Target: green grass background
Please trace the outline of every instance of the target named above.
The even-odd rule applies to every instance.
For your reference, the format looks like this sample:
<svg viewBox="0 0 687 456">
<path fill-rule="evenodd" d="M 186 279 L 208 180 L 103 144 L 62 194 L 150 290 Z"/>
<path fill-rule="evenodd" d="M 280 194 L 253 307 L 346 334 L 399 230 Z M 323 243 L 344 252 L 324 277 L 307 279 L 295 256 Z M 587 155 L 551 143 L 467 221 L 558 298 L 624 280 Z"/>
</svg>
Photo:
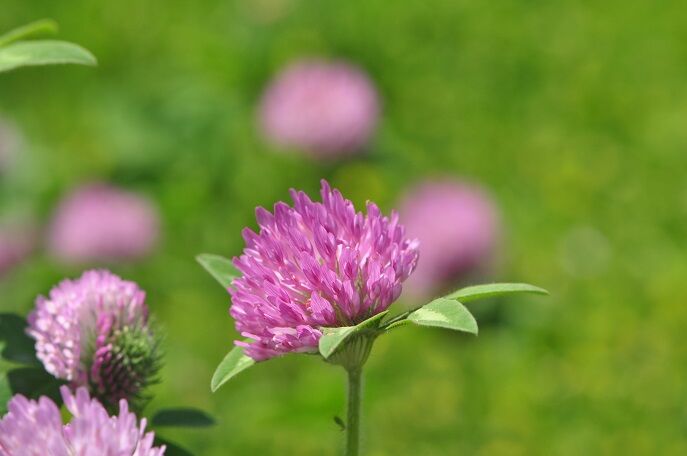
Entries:
<svg viewBox="0 0 687 456">
<path fill-rule="evenodd" d="M 163 434 L 201 455 L 335 455 L 341 451 L 342 435 L 331 417 L 344 411 L 344 373 L 311 357 L 288 357 L 256 366 L 213 395 L 208 391 L 211 374 L 236 335 L 227 312 L 229 297 L 193 261 L 194 254 L 207 251 L 232 256 L 242 249 L 241 228 L 254 225 L 253 208 L 286 198 L 289 186 L 316 192 L 319 178 L 326 177 L 359 205 L 370 198 L 390 210 L 410 183 L 450 173 L 488 185 L 502 208 L 506 231 L 502 266 L 494 279 L 530 281 L 550 289 L 552 298 L 529 297 L 493 303 L 478 338 L 436 330 L 405 328 L 378 341 L 367 369 L 364 450 L 370 456 L 469 454 L 480 455 L 687 454 L 687 342 L 687 7 L 683 1 L 576 1 L 498 0 L 494 1 L 270 0 L 216 1 L 143 0 L 97 1 L 2 0 L 0 29 L 5 30 L 42 17 L 54 17 L 62 27 L 59 37 L 86 45 L 100 59 L 97 69 L 71 67 L 31 69 L 0 75 L 0 112 L 18 122 L 27 136 L 27 155 L 15 173 L 0 183 L 0 210 L 33 212 L 45 221 L 59 196 L 78 183 L 101 178 L 151 195 L 163 210 L 164 238 L 156 254 L 137 265 L 112 265 L 117 273 L 139 282 L 148 292 L 148 302 L 166 333 L 164 378 L 149 409 L 179 405 L 202 407 L 216 416 L 220 424 L 211 430 L 168 430 Z M 286 62 L 303 55 L 345 57 L 365 67 L 377 83 L 384 102 L 384 116 L 368 157 L 337 164 L 321 164 L 270 149 L 255 132 L 255 105 L 265 81 Z M 78 275 L 82 268 L 64 268 L 40 253 L 0 283 L 0 308 L 24 312 L 61 277 Z"/>
</svg>

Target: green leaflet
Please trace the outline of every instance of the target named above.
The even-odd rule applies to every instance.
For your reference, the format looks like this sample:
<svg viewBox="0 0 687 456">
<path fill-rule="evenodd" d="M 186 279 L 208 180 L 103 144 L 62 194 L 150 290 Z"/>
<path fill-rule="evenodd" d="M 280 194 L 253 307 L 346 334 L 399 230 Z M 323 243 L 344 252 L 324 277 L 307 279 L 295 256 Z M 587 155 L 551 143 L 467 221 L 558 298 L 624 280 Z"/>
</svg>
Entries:
<svg viewBox="0 0 687 456">
<path fill-rule="evenodd" d="M 465 287 L 443 297 L 449 299 L 455 299 L 465 303 L 474 300 L 506 295 L 522 293 L 530 293 L 548 295 L 548 290 L 525 283 L 496 283 L 492 284 L 488 284 Z"/>
<path fill-rule="evenodd" d="M 216 369 L 211 381 L 211 391 L 214 392 L 218 390 L 222 385 L 241 372 L 247 369 L 255 364 L 255 361 L 244 353 L 243 347 L 235 346 L 225 357 L 220 363 Z"/>
<path fill-rule="evenodd" d="M 78 45 L 62 41 L 46 40 L 40 40 L 38 41 L 32 41 L 16 42 L 0 48 L 0 72 L 4 72 L 26 66 L 34 66 L 56 64 L 77 64 L 93 66 L 97 63 L 96 59 L 89 51 Z"/>
<path fill-rule="evenodd" d="M 471 333 L 476 335 L 478 332 L 478 326 L 476 321 L 467 308 L 457 301 L 444 298 L 439 298 L 414 311 L 408 316 L 408 320 L 418 325 L 445 328 Z"/>
<path fill-rule="evenodd" d="M 234 279 L 240 276 L 240 272 L 236 269 L 230 260 L 221 256 L 212 254 L 199 254 L 196 258 L 199 264 L 204 268 L 225 288 L 230 287 Z"/>
</svg>

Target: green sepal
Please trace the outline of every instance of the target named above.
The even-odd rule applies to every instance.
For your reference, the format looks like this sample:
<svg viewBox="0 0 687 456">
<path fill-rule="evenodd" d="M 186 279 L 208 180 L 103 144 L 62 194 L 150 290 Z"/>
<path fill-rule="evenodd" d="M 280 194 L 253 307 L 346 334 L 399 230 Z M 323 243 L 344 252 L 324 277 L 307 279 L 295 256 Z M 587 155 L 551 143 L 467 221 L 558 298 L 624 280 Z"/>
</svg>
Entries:
<svg viewBox="0 0 687 456">
<path fill-rule="evenodd" d="M 382 319 L 388 314 L 388 309 L 369 318 L 355 326 L 351 326 L 331 328 L 321 328 L 323 334 L 319 341 L 319 352 L 326 360 L 334 353 L 341 344 L 351 337 L 364 331 L 375 330 L 379 329 Z"/>
</svg>

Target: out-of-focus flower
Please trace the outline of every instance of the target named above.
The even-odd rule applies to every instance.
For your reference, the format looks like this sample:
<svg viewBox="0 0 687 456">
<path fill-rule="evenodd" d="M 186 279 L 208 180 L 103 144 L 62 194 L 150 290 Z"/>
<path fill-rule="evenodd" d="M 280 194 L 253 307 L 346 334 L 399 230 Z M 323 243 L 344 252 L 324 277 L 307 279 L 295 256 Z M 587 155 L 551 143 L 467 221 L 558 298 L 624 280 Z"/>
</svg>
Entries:
<svg viewBox="0 0 687 456">
<path fill-rule="evenodd" d="M 0 278 L 15 266 L 21 262 L 35 249 L 36 237 L 35 229 L 30 224 L 15 222 L 0 222 Z"/>
<path fill-rule="evenodd" d="M 160 366 L 159 343 L 148 326 L 148 308 L 145 302 L 145 294 L 135 283 L 126 281 L 107 271 L 86 271 L 78 280 L 66 280 L 51 290 L 48 298 L 41 296 L 37 299 L 35 310 L 29 315 L 27 333 L 36 340 L 36 351 L 46 370 L 57 378 L 67 380 L 74 386 L 85 386 L 106 405 L 112 406 L 121 399 L 136 400 L 141 398 L 142 390 L 153 381 Z"/>
<path fill-rule="evenodd" d="M 102 184 L 95 184 L 76 189 L 59 204 L 49 229 L 48 240 L 48 247 L 51 253 L 62 261 L 73 263 L 93 261 L 114 261 L 138 258 L 150 252 L 154 246 L 159 234 L 159 218 L 157 210 L 149 200 L 139 195 Z"/>
<path fill-rule="evenodd" d="M 422 246 L 422 257 L 417 269 L 406 286 L 409 295 L 416 299 L 427 298 L 447 285 L 477 272 L 489 264 L 495 252 L 500 232 L 500 222 L 497 208 L 486 191 L 475 185 L 449 179 L 422 183 L 410 190 L 401 204 L 399 211 L 404 220 L 409 235 L 418 238 Z"/>
<path fill-rule="evenodd" d="M 95 399 L 90 398 L 86 388 L 79 388 L 73 395 L 67 387 L 63 386 L 61 392 L 66 407 L 72 416 L 70 424 L 62 424 L 59 408 L 52 400 L 44 396 L 35 401 L 20 395 L 13 396 L 8 405 L 8 412 L 0 421 L 0 456 L 32 456 L 36 455 L 65 456 L 77 455 L 82 456 L 162 456 L 165 452 L 165 446 L 153 447 L 154 432 L 145 432 L 146 420 L 142 419 L 139 423 L 135 415 L 129 411 L 127 401 L 121 400 L 119 404 L 119 415 L 109 416 L 105 408 Z"/>
<path fill-rule="evenodd" d="M 243 274 L 229 290 L 232 297 L 231 315 L 235 318 L 237 330 L 252 341 L 235 343 L 245 348 L 245 353 L 256 360 L 262 360 L 290 352 L 316 352 L 322 327 L 338 327 L 356 324 L 387 309 L 400 295 L 403 283 L 414 270 L 418 259 L 418 242 L 406 238 L 396 212 L 385 218 L 374 203 L 368 203 L 366 215 L 355 211 L 352 203 L 344 198 L 338 190 L 332 190 L 326 181 L 322 181 L 322 203 L 314 202 L 303 192 L 291 191 L 294 207 L 281 202 L 274 205 L 274 215 L 261 207 L 255 211 L 260 228 L 259 235 L 247 228 L 242 232 L 246 245 L 243 255 L 234 259 L 234 264 Z"/>
<path fill-rule="evenodd" d="M 4 174 L 8 169 L 16 158 L 22 141 L 20 135 L 15 127 L 9 122 L 0 117 L 0 176 Z"/>
<path fill-rule="evenodd" d="M 262 99 L 260 109 L 260 122 L 263 132 L 269 140 L 281 147 L 301 149 L 315 157 L 328 158 L 355 153 L 365 146 L 374 131 L 379 116 L 379 100 L 373 84 L 363 71 L 354 66 L 340 61 L 330 62 L 318 60 L 305 60 L 290 65 L 269 85 Z"/>
</svg>

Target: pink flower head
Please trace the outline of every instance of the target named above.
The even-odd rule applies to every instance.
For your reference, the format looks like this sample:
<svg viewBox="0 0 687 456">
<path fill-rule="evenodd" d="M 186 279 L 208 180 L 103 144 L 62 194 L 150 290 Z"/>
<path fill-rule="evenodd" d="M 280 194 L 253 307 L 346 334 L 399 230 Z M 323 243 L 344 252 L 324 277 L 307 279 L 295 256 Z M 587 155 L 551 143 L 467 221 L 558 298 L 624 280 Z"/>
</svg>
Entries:
<svg viewBox="0 0 687 456">
<path fill-rule="evenodd" d="M 70 194 L 59 204 L 50 227 L 48 238 L 48 248 L 58 258 L 65 262 L 74 263 L 103 260 L 126 260 L 143 256 L 151 251 L 158 237 L 159 227 L 158 212 L 150 201 L 136 194 L 102 184 L 95 184 L 79 188 Z"/>
<path fill-rule="evenodd" d="M 107 271 L 92 270 L 86 272 L 77 280 L 65 280 L 51 290 L 48 298 L 41 296 L 36 300 L 36 307 L 29 317 L 28 334 L 36 340 L 36 351 L 46 370 L 57 378 L 67 380 L 74 386 L 87 386 L 108 405 L 116 404 L 121 398 L 136 399 L 143 388 L 150 382 L 158 367 L 157 343 L 148 327 L 148 306 L 144 303 L 145 294 L 135 283 L 126 281 Z"/>
<path fill-rule="evenodd" d="M 294 63 L 285 69 L 268 87 L 261 101 L 260 122 L 264 134 L 277 145 L 302 149 L 315 157 L 325 158 L 354 153 L 366 145 L 375 128 L 379 113 L 379 103 L 376 91 L 372 83 L 362 70 L 341 61 L 331 62 L 316 60 L 307 60 Z"/>
<path fill-rule="evenodd" d="M 422 244 L 422 260 L 419 264 L 416 272 L 408 282 L 407 287 L 409 293 L 417 298 L 426 298 L 451 281 L 462 278 L 486 265 L 493 255 L 499 235 L 499 220 L 497 208 L 485 191 L 477 186 L 450 180 L 423 183 L 411 190 L 400 206 L 400 212 L 403 217 L 409 234 L 419 239 Z"/>
<path fill-rule="evenodd" d="M 58 406 L 45 395 L 36 401 L 28 399 L 21 395 L 13 396 L 8 405 L 8 412 L 0 421 L 0 456 L 120 456 L 124 455 L 139 456 L 162 456 L 165 452 L 165 446 L 153 447 L 154 432 L 145 432 L 146 420 L 142 419 L 139 423 L 135 415 L 129 411 L 127 401 L 121 400 L 119 404 L 119 415 L 109 416 L 105 408 L 95 399 L 91 399 L 86 389 L 80 387 L 73 395 L 67 387 L 63 386 L 61 392 L 66 407 L 72 415 L 70 424 L 63 424 Z"/>
<path fill-rule="evenodd" d="M 406 238 L 396 212 L 385 218 L 374 203 L 367 203 L 367 215 L 355 211 L 352 203 L 344 198 L 338 190 L 332 190 L 326 181 L 322 181 L 322 203 L 312 201 L 305 193 L 292 190 L 293 208 L 282 202 L 275 204 L 273 214 L 262 208 L 255 210 L 260 228 L 258 235 L 247 227 L 243 233 L 246 244 L 243 255 L 234 259 L 234 264 L 243 274 L 229 290 L 232 297 L 231 315 L 235 318 L 237 330 L 252 341 L 235 343 L 244 347 L 246 354 L 256 360 L 262 360 L 290 352 L 316 352 L 322 328 L 353 325 L 385 310 L 401 294 L 402 284 L 415 268 L 418 258 L 418 242 Z"/>
<path fill-rule="evenodd" d="M 24 223 L 4 222 L 0 224 L 0 278 L 18 264 L 22 262 L 34 249 L 36 242 L 36 238 L 35 231 L 33 227 Z"/>
</svg>

